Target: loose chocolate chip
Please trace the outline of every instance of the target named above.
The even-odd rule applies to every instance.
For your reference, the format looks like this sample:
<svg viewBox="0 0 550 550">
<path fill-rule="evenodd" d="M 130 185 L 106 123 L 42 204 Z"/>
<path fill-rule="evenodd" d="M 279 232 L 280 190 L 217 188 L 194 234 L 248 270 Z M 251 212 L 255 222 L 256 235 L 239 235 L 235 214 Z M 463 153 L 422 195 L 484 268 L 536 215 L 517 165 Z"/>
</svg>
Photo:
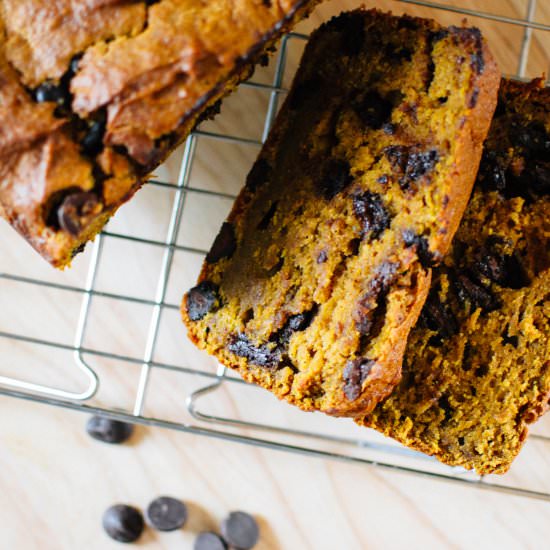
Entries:
<svg viewBox="0 0 550 550">
<path fill-rule="evenodd" d="M 246 186 L 249 191 L 254 192 L 261 186 L 265 184 L 271 178 L 272 169 L 269 163 L 263 158 L 259 158 L 255 163 L 252 168 L 249 174 L 246 181 Z"/>
<path fill-rule="evenodd" d="M 146 516 L 150 524 L 156 529 L 160 531 L 173 531 L 183 527 L 188 517 L 188 513 L 186 505 L 181 501 L 172 497 L 165 496 L 161 496 L 152 501 L 149 505 L 146 511 Z"/>
<path fill-rule="evenodd" d="M 52 82 L 46 82 L 38 86 L 34 91 L 34 95 L 35 101 L 39 103 L 48 102 L 54 102 L 61 106 L 65 104 L 68 99 L 68 94 L 66 89 L 61 85 L 57 85 Z"/>
<path fill-rule="evenodd" d="M 353 209 L 355 214 L 362 223 L 362 235 L 376 238 L 391 225 L 391 216 L 385 206 L 381 195 L 367 191 L 367 192 L 355 194 L 353 197 Z"/>
<path fill-rule="evenodd" d="M 242 334 L 237 334 L 232 337 L 228 345 L 228 350 L 236 355 L 247 359 L 251 363 L 263 367 L 272 369 L 278 367 L 281 359 L 281 352 L 279 348 L 275 343 L 256 345 L 252 344 L 246 335 Z"/>
<path fill-rule="evenodd" d="M 216 238 L 209 252 L 206 257 L 206 262 L 210 264 L 215 263 L 222 259 L 231 257 L 235 251 L 237 244 L 234 227 L 230 222 L 224 222 L 219 233 Z"/>
<path fill-rule="evenodd" d="M 435 253 L 430 250 L 428 239 L 424 236 L 418 235 L 412 230 L 404 230 L 402 234 L 404 242 L 407 247 L 416 246 L 416 253 L 422 266 L 426 268 L 430 267 L 438 263 L 441 259 L 439 253 Z"/>
<path fill-rule="evenodd" d="M 118 542 L 129 543 L 137 541 L 141 535 L 144 529 L 144 521 L 141 512 L 137 509 L 131 506 L 123 504 L 118 504 L 107 509 L 103 516 L 103 528 L 110 537 Z"/>
<path fill-rule="evenodd" d="M 223 538 L 227 544 L 240 550 L 248 550 L 254 547 L 258 542 L 260 533 L 258 525 L 255 519 L 248 513 L 240 511 L 230 513 L 228 517 L 223 520 L 221 524 L 221 533 Z"/>
<path fill-rule="evenodd" d="M 489 312 L 497 309 L 500 305 L 499 299 L 488 289 L 477 283 L 471 278 L 464 273 L 456 275 L 455 286 L 459 300 L 463 303 L 467 303 L 470 302 L 475 308 L 479 307 L 485 312 Z"/>
<path fill-rule="evenodd" d="M 112 444 L 119 444 L 128 440 L 134 432 L 134 425 L 132 424 L 101 416 L 92 416 L 88 421 L 86 425 L 86 431 L 91 437 L 99 441 Z"/>
<path fill-rule="evenodd" d="M 59 226 L 65 231 L 76 237 L 95 216 L 100 212 L 102 207 L 96 194 L 92 192 L 82 192 L 84 191 L 71 194 L 66 197 L 58 208 L 57 213 Z"/>
<path fill-rule="evenodd" d="M 375 361 L 362 358 L 358 358 L 347 362 L 343 372 L 344 384 L 344 393 L 348 399 L 348 400 L 353 401 L 357 399 L 361 392 L 363 382 L 366 380 L 374 365 L 375 365 Z"/>
<path fill-rule="evenodd" d="M 373 90 L 363 95 L 352 104 L 355 111 L 365 125 L 373 129 L 378 129 L 390 119 L 393 107 L 392 103 Z"/>
<path fill-rule="evenodd" d="M 211 312 L 220 306 L 219 290 L 218 286 L 208 281 L 203 281 L 197 286 L 188 291 L 187 298 L 187 310 L 190 320 L 197 321 L 205 317 L 207 313 Z"/>
<path fill-rule="evenodd" d="M 400 186 L 404 189 L 409 188 L 411 184 L 432 171 L 439 159 L 439 155 L 436 149 L 426 150 L 422 150 L 417 146 L 410 146 L 396 145 L 387 147 L 384 151 L 394 171 L 400 175 L 399 182 Z"/>
<path fill-rule="evenodd" d="M 318 183 L 318 187 L 323 197 L 329 200 L 333 198 L 339 193 L 343 191 L 354 180 L 350 173 L 350 166 L 347 161 L 340 159 L 331 159 L 323 166 L 321 177 Z"/>
<path fill-rule="evenodd" d="M 278 204 L 278 201 L 274 201 L 266 213 L 258 224 L 256 229 L 263 230 L 267 229 L 276 212 Z"/>
<path fill-rule="evenodd" d="M 221 537 L 215 533 L 211 532 L 203 532 L 198 535 L 195 541 L 193 546 L 194 550 L 227 550 L 228 547 Z"/>
</svg>

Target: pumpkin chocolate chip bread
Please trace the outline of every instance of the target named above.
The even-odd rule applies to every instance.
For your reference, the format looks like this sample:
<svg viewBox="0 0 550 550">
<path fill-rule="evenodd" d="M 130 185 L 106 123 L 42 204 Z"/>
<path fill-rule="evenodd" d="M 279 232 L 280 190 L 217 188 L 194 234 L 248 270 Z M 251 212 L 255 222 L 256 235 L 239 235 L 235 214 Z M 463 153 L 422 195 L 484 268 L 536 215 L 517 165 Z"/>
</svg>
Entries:
<svg viewBox="0 0 550 550">
<path fill-rule="evenodd" d="M 64 267 L 101 228 L 118 207 L 131 197 L 155 167 L 177 146 L 216 102 L 250 74 L 253 66 L 279 37 L 312 8 L 317 0 L 285 0 L 276 2 L 217 0 L 209 2 L 190 0 L 125 1 L 112 0 L 0 0 L 0 213 L 55 267 Z"/>
<path fill-rule="evenodd" d="M 527 426 L 547 410 L 550 393 L 550 92 L 538 79 L 529 84 L 503 80 L 497 109 L 485 147 L 483 158 L 473 194 L 450 251 L 442 266 L 434 270 L 432 287 L 418 324 L 411 332 L 405 355 L 402 380 L 389 397 L 359 423 L 374 428 L 413 448 L 435 456 L 443 462 L 476 470 L 480 473 L 503 473 L 508 469 L 527 436 Z"/>
<path fill-rule="evenodd" d="M 495 103 L 499 79 L 494 61 L 477 29 L 451 27 L 446 30 L 433 21 L 409 17 L 396 17 L 375 11 L 357 10 L 332 19 L 311 36 L 289 95 L 233 209 L 206 258 L 198 285 L 187 293 L 182 309 L 191 340 L 251 381 L 306 410 L 318 410 L 335 415 L 352 415 L 372 409 L 399 381 L 406 338 L 420 312 L 429 287 L 430 265 L 445 254 L 468 198 Z"/>
</svg>

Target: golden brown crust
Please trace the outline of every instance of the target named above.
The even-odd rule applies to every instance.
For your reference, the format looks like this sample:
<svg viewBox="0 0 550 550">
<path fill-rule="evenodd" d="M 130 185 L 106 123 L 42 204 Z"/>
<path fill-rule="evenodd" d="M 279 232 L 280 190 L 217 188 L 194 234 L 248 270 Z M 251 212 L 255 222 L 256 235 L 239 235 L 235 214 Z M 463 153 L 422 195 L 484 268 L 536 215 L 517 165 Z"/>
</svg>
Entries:
<svg viewBox="0 0 550 550">
<path fill-rule="evenodd" d="M 65 267 L 88 240 L 96 234 L 119 206 L 136 192 L 149 173 L 189 134 L 202 113 L 249 75 L 252 67 L 280 36 L 311 10 L 318 0 L 289 0 L 265 3 L 248 0 L 224 0 L 206 3 L 193 0 L 162 0 L 147 7 L 144 2 L 117 0 L 55 1 L 33 0 L 22 2 L 3 0 L 0 4 L 3 31 L 0 40 L 0 170 L 4 178 L 0 185 L 1 214 L 55 267 Z"/>
<path fill-rule="evenodd" d="M 144 3 L 120 0 L 45 0 L 22 1 L 18 0 L 3 0 L 0 4 L 0 13 L 4 22 L 6 37 L 6 48 L 8 60 L 19 72 L 25 85 L 34 88 L 47 79 L 57 80 L 63 76 L 73 56 L 80 53 L 96 42 L 124 35 L 134 35 L 143 29 L 146 21 L 146 7 Z"/>
<path fill-rule="evenodd" d="M 412 18 L 397 18 L 374 11 L 357 10 L 331 20 L 312 35 L 290 92 L 256 164 L 204 264 L 198 284 L 183 301 L 182 312 L 191 340 L 217 357 L 224 364 L 239 371 L 246 380 L 257 383 L 305 410 L 319 410 L 333 415 L 352 416 L 372 409 L 397 384 L 407 335 L 418 316 L 430 284 L 430 264 L 445 252 L 471 187 L 480 153 L 483 128 L 487 129 L 496 98 L 496 67 L 477 29 L 442 29 L 435 22 Z M 459 60 L 472 59 L 471 65 Z"/>
</svg>

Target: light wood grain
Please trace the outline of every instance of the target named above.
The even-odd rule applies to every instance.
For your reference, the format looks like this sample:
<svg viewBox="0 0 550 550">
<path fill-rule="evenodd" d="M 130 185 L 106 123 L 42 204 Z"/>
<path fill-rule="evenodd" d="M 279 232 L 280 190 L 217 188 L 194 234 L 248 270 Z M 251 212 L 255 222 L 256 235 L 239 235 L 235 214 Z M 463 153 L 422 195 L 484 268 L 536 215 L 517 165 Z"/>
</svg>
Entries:
<svg viewBox="0 0 550 550">
<path fill-rule="evenodd" d="M 159 493 L 177 496 L 189 503 L 191 514 L 186 530 L 161 535 L 148 530 L 138 547 L 149 549 L 191 549 L 197 531 L 215 529 L 228 511 L 241 508 L 259 516 L 262 535 L 258 550 L 327 550 L 467 548 L 488 549 L 545 548 L 550 537 L 550 503 L 505 496 L 367 467 L 265 450 L 166 430 L 139 428 L 129 446 L 111 447 L 90 440 L 84 432 L 85 415 L 0 396 L 0 548 L 12 550 L 108 550 L 122 547 L 103 535 L 100 515 L 113 502 L 127 502 L 142 508 Z M 0 281 L 0 329 L 71 345 L 80 305 L 80 294 Z M 233 418 L 379 441 L 383 438 L 359 429 L 349 421 L 304 414 L 278 402 L 265 392 L 238 384 L 229 384 L 199 402 L 201 411 Z M 162 248 L 107 238 L 97 281 L 98 290 L 152 300 L 162 259 Z M 142 358 L 151 309 L 144 305 L 94 297 L 85 345 L 90 348 Z M 0 338 L 0 374 L 56 385 L 72 391 L 82 391 L 84 382 L 69 352 L 23 344 Z M 199 138 L 190 185 L 203 190 L 237 193 L 259 148 Z M 108 231 L 157 240 L 164 240 L 174 191 L 146 186 L 113 220 Z M 89 250 L 76 260 L 72 269 L 63 273 L 54 272 L 4 223 L 0 224 L 0 270 L 78 287 L 83 285 L 90 257 Z M 153 369 L 144 414 L 178 422 L 194 422 L 185 409 L 185 397 L 208 380 L 163 369 Z M 237 94 L 225 101 L 221 116 L 201 129 L 260 140 L 268 94 L 242 87 Z M 207 249 L 232 202 L 228 199 L 188 193 L 178 244 Z M 85 356 L 101 377 L 101 387 L 91 404 L 131 411 L 141 370 L 138 364 Z M 177 311 L 167 309 L 163 314 L 154 361 L 215 372 L 216 364 L 187 342 Z M 530 484 L 536 489 L 550 491 L 550 455 L 544 446 L 531 440 L 506 479 L 511 483 Z M 474 18 L 488 38 L 504 73 L 515 73 L 524 30 Z M 200 267 L 200 255 L 177 251 L 166 298 L 173 305 L 193 283 Z M 524 18 L 528 0 L 454 0 L 454 5 Z M 549 33 L 534 32 L 526 76 L 536 76 L 549 69 Z M 388 1 L 366 3 L 385 9 L 434 17 L 446 24 L 459 24 L 462 16 Z M 323 4 L 298 30 L 308 32 L 329 16 L 360 2 L 337 0 Z M 291 40 L 284 86 L 288 86 L 303 47 L 302 42 Z M 159 179 L 176 182 L 181 149 L 157 173 Z M 550 24 L 550 4 L 538 1 L 537 21 Z M 271 83 L 273 66 L 256 70 L 254 81 Z M 543 420 L 534 431 L 550 434 L 550 419 Z M 334 444 L 323 449 L 350 452 L 348 448 Z M 351 452 L 357 456 L 378 456 L 356 449 Z M 314 442 L 280 437 L 292 444 Z M 247 429 L 242 435 L 262 435 Z M 415 458 L 402 463 L 418 464 Z"/>
</svg>

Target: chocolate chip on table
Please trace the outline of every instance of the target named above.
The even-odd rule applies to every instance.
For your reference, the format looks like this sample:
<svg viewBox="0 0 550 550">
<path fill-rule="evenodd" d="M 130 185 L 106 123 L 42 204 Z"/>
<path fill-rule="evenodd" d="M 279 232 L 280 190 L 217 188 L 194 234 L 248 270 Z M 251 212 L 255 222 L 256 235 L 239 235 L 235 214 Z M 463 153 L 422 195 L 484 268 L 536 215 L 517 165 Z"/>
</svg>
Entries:
<svg viewBox="0 0 550 550">
<path fill-rule="evenodd" d="M 90 220 L 101 211 L 102 207 L 96 194 L 92 192 L 86 192 L 83 191 L 70 194 L 66 197 L 58 208 L 57 213 L 59 226 L 65 231 L 74 236 L 78 236 Z"/>
<path fill-rule="evenodd" d="M 346 160 L 340 159 L 330 159 L 323 167 L 320 178 L 318 182 L 318 187 L 322 195 L 328 200 L 333 198 L 347 187 L 354 180 L 350 173 L 350 165 Z"/>
<path fill-rule="evenodd" d="M 92 416 L 88 421 L 86 425 L 86 431 L 91 437 L 99 441 L 112 444 L 119 444 L 128 440 L 134 432 L 134 425 L 113 419 L 101 416 Z"/>
<path fill-rule="evenodd" d="M 221 524 L 221 533 L 223 538 L 227 544 L 240 550 L 248 550 L 254 547 L 259 539 L 259 528 L 255 518 L 245 512 L 240 511 L 230 512 L 228 517 L 223 520 Z"/>
<path fill-rule="evenodd" d="M 353 107 L 358 116 L 365 125 L 373 129 L 380 129 L 390 118 L 393 107 L 392 103 L 374 91 L 369 91 L 358 100 L 354 102 Z"/>
<path fill-rule="evenodd" d="M 188 519 L 188 511 L 186 505 L 181 501 L 172 497 L 166 496 L 161 496 L 152 501 L 149 505 L 146 511 L 146 516 L 149 524 L 156 529 L 160 531 L 173 531 L 182 528 Z"/>
<path fill-rule="evenodd" d="M 191 321 L 197 321 L 203 318 L 210 312 L 217 308 L 220 302 L 218 291 L 218 286 L 208 281 L 203 281 L 188 291 L 186 305 L 188 314 Z"/>
<path fill-rule="evenodd" d="M 379 194 L 366 191 L 368 192 L 353 195 L 353 209 L 355 214 L 362 223 L 362 235 L 366 235 L 370 234 L 373 238 L 377 238 L 382 232 L 390 226 L 391 220 L 390 214 L 386 208 L 384 202 Z"/>
<path fill-rule="evenodd" d="M 348 361 L 343 371 L 344 385 L 344 393 L 348 400 L 353 401 L 358 398 L 361 392 L 363 382 L 366 380 L 374 365 L 375 365 L 375 361 L 362 358 L 358 358 L 353 360 Z"/>
<path fill-rule="evenodd" d="M 142 513 L 137 509 L 131 506 L 124 504 L 118 504 L 112 506 L 106 510 L 103 516 L 103 527 L 106 533 L 113 539 L 119 542 L 128 543 L 137 541 L 141 535 L 144 529 L 144 521 Z"/>
<path fill-rule="evenodd" d="M 237 245 L 234 227 L 230 222 L 224 222 L 209 252 L 206 257 L 206 262 L 211 264 L 225 258 L 230 258 L 233 254 Z"/>
<path fill-rule="evenodd" d="M 195 541 L 193 548 L 195 550 L 227 550 L 227 545 L 221 537 L 215 533 L 211 532 L 203 532 L 198 535 Z"/>
</svg>

